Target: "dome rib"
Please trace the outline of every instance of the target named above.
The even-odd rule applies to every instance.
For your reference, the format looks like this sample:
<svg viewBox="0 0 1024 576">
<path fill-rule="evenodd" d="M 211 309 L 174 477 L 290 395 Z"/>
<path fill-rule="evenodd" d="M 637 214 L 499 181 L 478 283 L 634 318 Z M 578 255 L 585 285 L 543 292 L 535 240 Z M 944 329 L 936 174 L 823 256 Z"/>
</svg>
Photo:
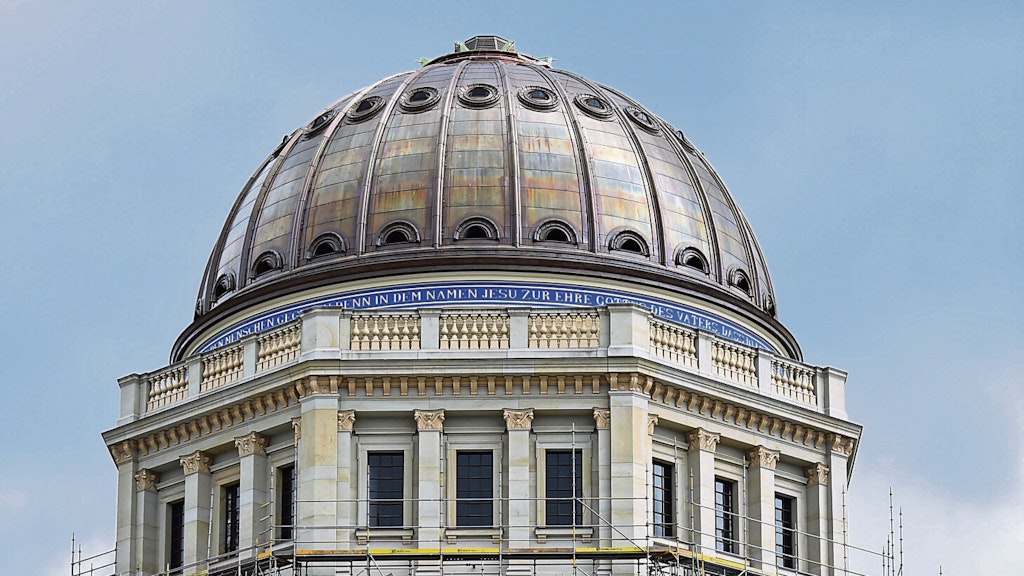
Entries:
<svg viewBox="0 0 1024 576">
<path fill-rule="evenodd" d="M 508 149 L 506 154 L 507 164 L 505 171 L 512 198 L 509 217 L 511 223 L 510 230 L 510 244 L 517 248 L 522 246 L 523 228 L 522 205 L 522 180 L 519 173 L 520 164 L 516 117 L 514 102 L 516 95 L 510 87 L 506 61 L 497 59 L 491 62 L 500 80 L 506 114 L 506 132 L 505 139 Z"/>
<path fill-rule="evenodd" d="M 445 224 L 444 219 L 443 200 L 445 196 L 445 166 L 447 162 L 448 137 L 451 119 L 451 109 L 457 87 L 462 75 L 470 61 L 465 60 L 458 63 L 456 70 L 452 73 L 445 96 L 439 123 L 440 127 L 437 139 L 436 158 L 436 168 L 437 174 L 433 181 L 433 197 L 429 203 L 434 209 L 433 219 L 428 217 L 428 222 L 432 222 L 434 229 L 434 235 L 433 248 L 440 248 L 444 242 L 443 231 Z"/>
<path fill-rule="evenodd" d="M 584 198 L 583 204 L 587 207 L 586 213 L 582 215 L 582 221 L 588 237 L 588 251 L 595 253 L 600 252 L 598 237 L 599 233 L 598 228 L 597 210 L 592 177 L 593 168 L 590 164 L 591 158 L 582 151 L 587 147 L 582 131 L 572 109 L 572 99 L 568 97 L 565 90 L 551 75 L 547 70 L 539 66 L 528 64 L 527 66 L 532 69 L 546 80 L 552 89 L 555 90 L 562 102 L 561 111 L 567 121 L 571 131 L 575 158 L 580 172 L 581 192 Z"/>
</svg>

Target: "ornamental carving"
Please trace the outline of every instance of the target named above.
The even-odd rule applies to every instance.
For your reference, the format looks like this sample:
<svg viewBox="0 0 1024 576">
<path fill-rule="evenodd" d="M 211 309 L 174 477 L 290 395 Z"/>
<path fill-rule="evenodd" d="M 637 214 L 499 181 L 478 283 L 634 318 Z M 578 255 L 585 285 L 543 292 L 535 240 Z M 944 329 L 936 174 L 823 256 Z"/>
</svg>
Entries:
<svg viewBox="0 0 1024 576">
<path fill-rule="evenodd" d="M 832 451 L 845 456 L 852 454 L 855 442 L 853 438 L 846 437 L 839 434 L 833 434 L 830 439 L 830 446 Z"/>
<path fill-rule="evenodd" d="M 355 410 L 338 410 L 338 431 L 343 431 L 352 432 L 356 417 L 355 414 Z"/>
<path fill-rule="evenodd" d="M 154 471 L 146 469 L 141 469 L 135 476 L 137 490 L 156 491 L 156 485 L 159 481 L 159 475 Z"/>
<path fill-rule="evenodd" d="M 417 430 L 422 431 L 440 431 L 444 428 L 442 424 L 445 417 L 445 413 L 444 409 L 438 409 L 434 410 L 414 410 L 414 417 L 417 426 Z"/>
<path fill-rule="evenodd" d="M 121 442 L 111 445 L 109 449 L 116 464 L 121 464 L 133 461 L 135 457 L 135 442 L 132 440 L 126 440 Z"/>
<path fill-rule="evenodd" d="M 702 450 L 715 451 L 720 438 L 720 434 L 711 433 L 703 429 L 699 428 L 688 433 L 686 437 L 691 448 L 696 447 Z"/>
<path fill-rule="evenodd" d="M 762 446 L 758 446 L 747 453 L 747 457 L 751 467 L 760 467 L 775 470 L 780 453 L 776 451 L 768 449 Z"/>
<path fill-rule="evenodd" d="M 267 455 L 265 450 L 268 440 L 266 437 L 252 431 L 250 434 L 240 437 L 235 438 L 235 445 L 238 451 L 240 457 L 252 455 Z"/>
<path fill-rule="evenodd" d="M 190 455 L 180 457 L 179 461 L 183 469 L 183 473 L 187 475 L 199 472 L 210 473 L 209 466 L 211 462 L 211 458 L 199 450 Z"/>
<path fill-rule="evenodd" d="M 301 436 L 301 417 L 296 417 L 291 419 L 292 429 L 293 427 L 293 442 L 296 446 Z"/>
<path fill-rule="evenodd" d="M 535 411 L 531 408 L 525 409 L 504 409 L 503 416 L 506 422 L 508 431 L 517 430 L 530 430 Z"/>
<path fill-rule="evenodd" d="M 597 429 L 606 429 L 610 428 L 610 410 L 601 408 L 593 408 L 593 415 Z"/>
<path fill-rule="evenodd" d="M 808 481 L 808 486 L 813 486 L 817 485 L 826 486 L 828 485 L 829 468 L 821 463 L 817 463 L 803 470 Z"/>
<path fill-rule="evenodd" d="M 659 417 L 654 414 L 647 414 L 647 430 L 649 435 L 653 434 L 656 426 L 659 421 Z"/>
</svg>

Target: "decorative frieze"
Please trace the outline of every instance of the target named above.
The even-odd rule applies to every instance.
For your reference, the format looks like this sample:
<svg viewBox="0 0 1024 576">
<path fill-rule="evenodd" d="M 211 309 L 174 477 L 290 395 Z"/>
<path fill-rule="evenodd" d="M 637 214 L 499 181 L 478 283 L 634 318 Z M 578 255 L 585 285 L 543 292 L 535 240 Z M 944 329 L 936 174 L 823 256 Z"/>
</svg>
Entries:
<svg viewBox="0 0 1024 576">
<path fill-rule="evenodd" d="M 507 427 L 508 431 L 517 430 L 531 430 L 532 422 L 534 415 L 534 411 L 531 407 L 524 409 L 504 409 L 503 414 Z"/>
<path fill-rule="evenodd" d="M 687 441 L 690 445 L 691 449 L 695 447 L 701 450 L 715 451 L 720 438 L 719 434 L 709 432 L 701 428 L 698 428 L 686 434 Z"/>
<path fill-rule="evenodd" d="M 247 435 L 235 438 L 234 441 L 240 457 L 252 455 L 266 455 L 265 449 L 268 442 L 267 438 L 255 432 L 252 432 Z"/>
<path fill-rule="evenodd" d="M 747 459 L 751 467 L 757 467 L 775 470 L 780 453 L 776 451 L 768 449 L 762 446 L 758 446 L 747 452 Z"/>
<path fill-rule="evenodd" d="M 136 489 L 140 491 L 156 491 L 157 487 L 156 486 L 159 481 L 159 475 L 154 471 L 147 469 L 142 469 L 135 475 L 136 485 Z"/>
<path fill-rule="evenodd" d="M 829 468 L 823 464 L 819 463 L 816 463 L 805 469 L 804 472 L 808 482 L 808 486 L 813 486 L 817 485 L 826 486 L 828 485 Z"/>
<path fill-rule="evenodd" d="M 593 415 L 595 422 L 596 428 L 601 429 L 606 429 L 610 428 L 610 410 L 602 408 L 593 408 Z"/>
<path fill-rule="evenodd" d="M 356 419 L 355 410 L 338 410 L 338 431 L 342 431 L 351 432 L 353 429 L 354 423 Z"/>
<path fill-rule="evenodd" d="M 426 410 L 415 409 L 414 412 L 414 417 L 417 426 L 417 430 L 422 431 L 435 430 L 440 432 L 443 428 L 442 424 L 445 417 L 445 413 L 444 409 Z"/>
<path fill-rule="evenodd" d="M 211 458 L 201 451 L 197 451 L 189 455 L 180 457 L 179 462 L 183 469 L 183 473 L 187 475 L 199 472 L 210 473 L 209 465 L 211 462 Z"/>
</svg>

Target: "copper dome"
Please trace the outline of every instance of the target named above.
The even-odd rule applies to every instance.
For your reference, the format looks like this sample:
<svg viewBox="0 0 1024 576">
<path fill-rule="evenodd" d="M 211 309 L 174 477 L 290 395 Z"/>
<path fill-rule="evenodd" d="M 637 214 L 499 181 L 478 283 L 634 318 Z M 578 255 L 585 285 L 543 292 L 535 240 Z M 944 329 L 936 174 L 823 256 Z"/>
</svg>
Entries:
<svg viewBox="0 0 1024 576">
<path fill-rule="evenodd" d="M 748 223 L 712 166 L 682 133 L 621 92 L 515 51 L 512 43 L 495 36 L 477 36 L 415 70 L 393 75 L 345 96 L 286 137 L 243 187 L 213 248 L 199 292 L 195 321 L 180 337 L 172 356 L 179 356 L 196 334 L 233 313 L 291 292 L 346 280 L 426 271 L 487 270 L 559 272 L 628 280 L 698 297 L 750 319 L 774 334 L 793 358 L 801 355 L 794 339 L 775 318 L 775 299 L 765 260 Z"/>
</svg>

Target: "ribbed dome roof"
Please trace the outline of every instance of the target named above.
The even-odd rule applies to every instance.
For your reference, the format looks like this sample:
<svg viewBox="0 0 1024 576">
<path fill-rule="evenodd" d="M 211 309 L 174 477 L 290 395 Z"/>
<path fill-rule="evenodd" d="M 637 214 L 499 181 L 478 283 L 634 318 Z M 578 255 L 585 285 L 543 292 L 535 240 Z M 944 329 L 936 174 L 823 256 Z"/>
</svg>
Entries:
<svg viewBox="0 0 1024 576">
<path fill-rule="evenodd" d="M 795 357 L 800 353 L 793 338 L 775 319 L 775 298 L 764 258 L 750 227 L 717 173 L 682 133 L 621 92 L 567 71 L 552 69 L 547 61 L 516 53 L 510 42 L 496 36 L 478 36 L 456 46 L 456 51 L 426 63 L 420 69 L 390 76 L 344 97 L 282 140 L 242 189 L 215 244 L 199 292 L 195 320 L 174 348 L 177 355 L 192 335 L 229 314 L 289 292 L 350 279 L 423 271 L 484 270 L 555 271 L 630 280 L 694 295 L 739 312 L 775 333 Z"/>
</svg>

